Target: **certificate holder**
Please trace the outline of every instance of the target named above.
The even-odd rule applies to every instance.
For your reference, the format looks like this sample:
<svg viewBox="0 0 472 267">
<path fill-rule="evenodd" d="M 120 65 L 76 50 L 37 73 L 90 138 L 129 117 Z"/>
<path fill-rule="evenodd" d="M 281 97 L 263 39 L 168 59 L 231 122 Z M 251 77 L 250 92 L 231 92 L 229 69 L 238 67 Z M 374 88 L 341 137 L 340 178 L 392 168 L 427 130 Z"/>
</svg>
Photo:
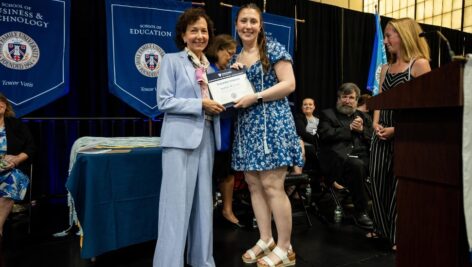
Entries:
<svg viewBox="0 0 472 267">
<path fill-rule="evenodd" d="M 208 80 L 208 84 L 211 98 L 215 101 L 221 104 L 226 107 L 233 106 L 234 102 L 242 97 L 250 94 L 254 94 L 255 91 L 253 86 L 247 77 L 246 72 L 246 68 L 238 70 L 234 69 L 228 69 L 213 73 L 207 74 Z"/>
</svg>

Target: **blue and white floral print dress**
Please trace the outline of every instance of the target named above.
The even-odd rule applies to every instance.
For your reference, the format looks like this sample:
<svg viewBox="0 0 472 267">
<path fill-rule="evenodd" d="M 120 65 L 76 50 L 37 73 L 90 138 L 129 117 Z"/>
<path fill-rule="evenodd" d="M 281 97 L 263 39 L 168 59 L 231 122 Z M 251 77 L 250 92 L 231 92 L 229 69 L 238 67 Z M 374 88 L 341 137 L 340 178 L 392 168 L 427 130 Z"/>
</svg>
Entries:
<svg viewBox="0 0 472 267">
<path fill-rule="evenodd" d="M 286 96 L 285 98 L 253 105 L 245 109 L 238 110 L 237 121 L 235 127 L 235 139 L 233 144 L 232 157 L 232 169 L 239 171 L 256 171 L 269 170 L 284 166 L 303 166 L 303 162 L 300 142 L 295 130 L 294 120 Z M 250 82 L 254 85 L 256 92 L 260 92 L 278 83 L 274 67 L 273 66 L 280 60 L 292 61 L 291 56 L 280 43 L 267 39 L 267 51 L 270 64 L 270 67 L 267 73 L 262 72 L 262 63 L 258 61 L 247 69 L 247 75 Z M 236 56 L 231 59 L 231 65 L 237 60 Z"/>
<path fill-rule="evenodd" d="M 19 170 L 15 168 L 10 170 L 2 171 L 0 173 L 0 197 L 4 197 L 9 198 L 15 200 L 22 200 L 26 193 L 29 182 L 28 177 L 24 173 Z M 4 127 L 0 127 L 0 156 L 3 158 L 7 151 L 7 145 L 6 132 Z"/>
</svg>

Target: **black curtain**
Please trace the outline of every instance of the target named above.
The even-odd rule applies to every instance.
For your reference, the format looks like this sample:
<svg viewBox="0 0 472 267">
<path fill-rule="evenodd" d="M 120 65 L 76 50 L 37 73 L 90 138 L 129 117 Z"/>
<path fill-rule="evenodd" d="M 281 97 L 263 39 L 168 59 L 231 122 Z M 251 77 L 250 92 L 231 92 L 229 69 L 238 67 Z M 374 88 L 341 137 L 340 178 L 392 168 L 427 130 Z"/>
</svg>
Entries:
<svg viewBox="0 0 472 267">
<path fill-rule="evenodd" d="M 361 90 L 366 91 L 369 70 L 375 33 L 376 29 L 375 24 L 375 18 L 372 14 L 368 14 L 344 9 L 343 24 L 343 65 L 341 82 L 352 82 L 358 85 Z"/>
<path fill-rule="evenodd" d="M 297 5 L 299 17 L 305 19 L 305 23 L 298 24 L 298 45 L 296 53 L 296 58 L 295 73 L 297 80 L 297 106 L 299 106 L 302 99 L 306 97 L 310 97 L 315 99 L 317 105 L 317 109 L 321 109 L 333 106 L 337 87 L 339 85 L 342 71 L 341 60 L 342 9 L 332 6 L 306 1 L 300 1 L 300 5 Z"/>
</svg>

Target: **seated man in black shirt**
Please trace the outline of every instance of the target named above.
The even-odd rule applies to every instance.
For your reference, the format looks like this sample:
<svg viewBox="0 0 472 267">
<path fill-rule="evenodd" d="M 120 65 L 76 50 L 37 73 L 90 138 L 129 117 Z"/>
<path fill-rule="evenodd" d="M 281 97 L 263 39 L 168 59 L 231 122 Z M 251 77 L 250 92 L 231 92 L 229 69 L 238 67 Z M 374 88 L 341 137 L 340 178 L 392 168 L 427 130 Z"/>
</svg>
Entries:
<svg viewBox="0 0 472 267">
<path fill-rule="evenodd" d="M 364 182 L 369 172 L 368 168 L 369 160 L 369 148 L 373 130 L 371 119 L 363 113 L 357 110 L 357 104 L 360 94 L 360 90 L 354 83 L 346 83 L 341 85 L 337 92 L 338 98 L 335 108 L 323 110 L 320 115 L 320 122 L 318 128 L 318 132 L 320 140 L 319 144 L 320 146 L 318 156 L 322 172 L 326 175 L 330 183 L 337 182 L 348 187 L 352 197 L 355 210 L 354 218 L 357 224 L 365 228 L 372 228 L 373 223 L 367 214 L 367 196 L 365 190 Z"/>
</svg>

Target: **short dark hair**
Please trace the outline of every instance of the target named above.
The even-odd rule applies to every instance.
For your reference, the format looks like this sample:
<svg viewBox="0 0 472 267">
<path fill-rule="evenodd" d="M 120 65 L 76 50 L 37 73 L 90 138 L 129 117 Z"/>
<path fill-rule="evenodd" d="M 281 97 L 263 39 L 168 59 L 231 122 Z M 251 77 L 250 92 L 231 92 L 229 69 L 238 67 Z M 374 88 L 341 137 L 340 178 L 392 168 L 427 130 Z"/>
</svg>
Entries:
<svg viewBox="0 0 472 267">
<path fill-rule="evenodd" d="M 359 99 L 358 101 L 358 105 L 360 106 L 366 103 L 366 102 L 370 97 L 371 99 L 371 95 L 367 94 L 362 94 Z"/>
<path fill-rule="evenodd" d="M 181 36 L 187 31 L 187 26 L 194 23 L 201 18 L 205 19 L 207 23 L 209 37 L 208 44 L 204 51 L 209 47 L 213 40 L 214 34 L 214 25 L 210 17 L 206 14 L 204 9 L 200 8 L 189 8 L 182 13 L 179 17 L 176 26 L 176 30 L 175 43 L 179 50 L 185 49 L 186 44 Z"/>
<path fill-rule="evenodd" d="M 355 92 L 356 94 L 356 101 L 359 99 L 360 95 L 360 90 L 356 84 L 352 83 L 343 83 L 339 88 L 337 92 L 338 99 L 339 98 L 343 95 L 347 95 L 352 93 Z"/>
<path fill-rule="evenodd" d="M 206 55 L 210 61 L 218 61 L 217 54 L 218 51 L 222 50 L 226 50 L 234 48 L 236 49 L 237 47 L 237 42 L 230 35 L 226 34 L 220 34 L 216 36 L 215 37 L 211 46 L 208 46 L 207 54 Z"/>
</svg>

